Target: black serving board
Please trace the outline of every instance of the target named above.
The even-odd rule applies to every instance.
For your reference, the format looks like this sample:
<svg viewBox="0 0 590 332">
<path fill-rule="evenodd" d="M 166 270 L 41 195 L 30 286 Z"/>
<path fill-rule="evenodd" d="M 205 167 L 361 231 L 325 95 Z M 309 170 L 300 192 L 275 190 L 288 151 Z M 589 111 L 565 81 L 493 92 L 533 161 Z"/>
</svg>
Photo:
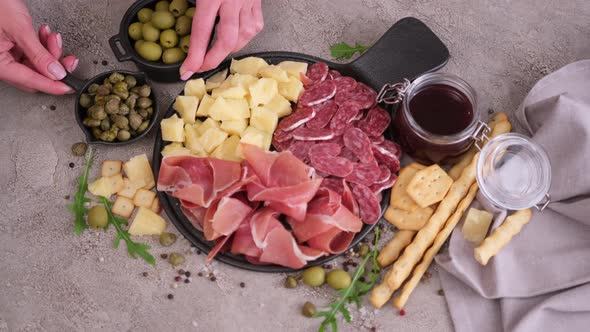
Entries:
<svg viewBox="0 0 590 332">
<path fill-rule="evenodd" d="M 305 54 L 290 52 L 266 52 L 243 55 L 235 58 L 239 59 L 252 56 L 262 58 L 271 64 L 276 64 L 284 60 L 301 61 L 311 63 L 322 61 L 328 64 L 330 68 L 338 70 L 344 75 L 350 76 L 370 86 L 378 92 L 385 83 L 394 83 L 400 81 L 404 78 L 412 79 L 424 73 L 437 70 L 446 64 L 449 54 L 447 48 L 433 32 L 423 23 L 418 19 L 409 17 L 401 20 L 396 23 L 368 50 L 353 62 L 344 64 L 336 63 Z M 183 235 L 196 247 L 207 254 L 215 244 L 205 239 L 202 232 L 193 227 L 180 208 L 180 202 L 175 198 L 163 192 L 158 192 L 159 199 L 170 220 Z M 257 265 L 247 262 L 243 256 L 219 252 L 215 259 L 242 269 L 263 272 L 295 272 L 291 268 L 275 265 Z M 159 128 L 154 147 L 152 165 L 157 180 L 162 158 L 161 151 L 165 144 L 161 137 L 161 132 Z M 360 232 L 354 237 L 350 247 L 352 248 L 371 232 L 375 225 L 364 225 Z M 200 76 L 205 79 L 230 66 L 231 60 L 226 60 L 217 68 Z M 335 258 L 340 255 L 330 255 L 308 263 L 306 268 L 323 264 Z M 390 190 L 382 192 L 382 214 L 388 206 Z M 175 112 L 171 104 L 164 117 L 172 116 Z M 392 130 L 386 132 L 386 138 L 392 139 Z"/>
</svg>

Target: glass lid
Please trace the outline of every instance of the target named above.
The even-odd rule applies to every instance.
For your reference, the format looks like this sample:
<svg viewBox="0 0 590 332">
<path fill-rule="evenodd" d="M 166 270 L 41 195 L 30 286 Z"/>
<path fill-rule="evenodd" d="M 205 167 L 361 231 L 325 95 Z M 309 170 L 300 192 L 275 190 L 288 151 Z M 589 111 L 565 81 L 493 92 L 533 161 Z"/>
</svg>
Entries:
<svg viewBox="0 0 590 332">
<path fill-rule="evenodd" d="M 548 156 L 542 147 L 524 135 L 513 133 L 508 133 L 496 137 L 488 142 L 482 150 L 477 162 L 477 180 L 482 194 L 492 203 L 498 207 L 513 210 L 519 210 L 532 207 L 544 200 L 549 190 L 551 182 L 551 166 Z"/>
</svg>

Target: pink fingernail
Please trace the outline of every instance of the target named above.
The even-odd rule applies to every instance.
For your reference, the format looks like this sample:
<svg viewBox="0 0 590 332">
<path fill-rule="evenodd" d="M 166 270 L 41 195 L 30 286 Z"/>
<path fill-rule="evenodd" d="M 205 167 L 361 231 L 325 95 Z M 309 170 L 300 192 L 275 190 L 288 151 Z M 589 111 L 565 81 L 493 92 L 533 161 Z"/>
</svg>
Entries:
<svg viewBox="0 0 590 332">
<path fill-rule="evenodd" d="M 56 36 L 57 44 L 58 48 L 60 48 L 61 49 L 63 44 L 62 37 L 60 33 L 59 32 Z"/>
<path fill-rule="evenodd" d="M 48 25 L 44 25 L 43 28 L 45 30 L 46 34 L 50 34 L 51 33 L 51 29 Z"/>
<path fill-rule="evenodd" d="M 72 65 L 71 66 L 71 70 L 69 71 L 74 71 L 77 67 L 79 63 L 79 59 L 75 59 Z"/>
<path fill-rule="evenodd" d="M 54 79 L 59 80 L 63 79 L 66 75 L 66 72 L 62 65 L 57 62 L 52 62 L 48 67 L 47 69 L 50 74 L 54 76 Z"/>
<path fill-rule="evenodd" d="M 185 81 L 187 80 L 194 75 L 194 72 L 190 71 L 188 71 L 184 72 L 181 76 L 181 79 Z"/>
</svg>

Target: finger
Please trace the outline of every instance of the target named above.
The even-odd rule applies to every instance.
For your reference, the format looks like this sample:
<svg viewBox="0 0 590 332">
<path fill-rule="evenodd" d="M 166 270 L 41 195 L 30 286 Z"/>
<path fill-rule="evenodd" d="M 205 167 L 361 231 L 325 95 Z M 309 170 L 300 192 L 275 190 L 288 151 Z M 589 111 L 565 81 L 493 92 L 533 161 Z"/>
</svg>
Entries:
<svg viewBox="0 0 590 332">
<path fill-rule="evenodd" d="M 50 79 L 35 71 L 23 64 L 13 62 L 4 65 L 0 67 L 0 79 L 14 85 L 55 95 L 61 95 L 74 92 L 73 90 L 62 82 L 55 81 Z"/>
<path fill-rule="evenodd" d="M 68 72 L 73 72 L 77 67 L 79 63 L 79 59 L 76 57 L 72 55 L 68 55 L 70 56 L 65 56 L 61 61 L 62 65 L 65 67 Z"/>
<path fill-rule="evenodd" d="M 196 12 L 193 19 L 193 23 L 191 31 L 190 45 L 187 57 L 180 68 L 181 79 L 186 80 L 192 76 L 201 66 L 207 49 L 220 5 L 220 1 L 197 1 Z"/>
<path fill-rule="evenodd" d="M 248 3 L 244 6 L 240 12 L 239 21 L 239 34 L 237 43 L 232 52 L 236 52 L 243 48 L 257 33 L 253 13 L 253 2 L 248 0 Z"/>
<path fill-rule="evenodd" d="M 30 93 L 37 93 L 38 91 L 34 89 L 30 88 L 17 84 L 10 84 L 12 85 L 18 89 L 25 92 Z"/>
<path fill-rule="evenodd" d="M 31 62 L 37 71 L 46 77 L 56 80 L 59 80 L 66 76 L 66 71 L 56 58 L 52 56 L 46 48 L 42 45 L 33 28 L 26 22 L 23 24 L 19 24 L 15 25 L 21 30 L 13 33 L 16 44 L 22 49 L 25 55 Z"/>
<path fill-rule="evenodd" d="M 262 5 L 261 0 L 253 0 L 252 14 L 254 18 L 255 23 L 256 33 L 258 33 L 263 30 L 264 26 L 264 21 L 263 16 Z"/>
<path fill-rule="evenodd" d="M 42 25 L 39 29 L 38 36 L 40 41 L 43 46 L 46 46 L 47 44 L 47 39 L 49 35 L 51 32 L 51 30 L 49 26 L 45 24 L 46 25 Z"/>
<path fill-rule="evenodd" d="M 47 38 L 46 48 L 49 52 L 55 59 L 59 59 L 62 57 L 63 47 L 62 37 L 60 33 L 51 33 Z"/>
<path fill-rule="evenodd" d="M 199 72 L 210 70 L 218 66 L 232 51 L 235 47 L 238 40 L 239 28 L 239 17 L 240 9 L 236 6 L 235 1 L 229 1 L 223 3 L 220 9 L 220 21 L 218 27 L 218 36 L 212 48 L 207 53 L 203 61 L 203 64 L 198 71 Z"/>
</svg>

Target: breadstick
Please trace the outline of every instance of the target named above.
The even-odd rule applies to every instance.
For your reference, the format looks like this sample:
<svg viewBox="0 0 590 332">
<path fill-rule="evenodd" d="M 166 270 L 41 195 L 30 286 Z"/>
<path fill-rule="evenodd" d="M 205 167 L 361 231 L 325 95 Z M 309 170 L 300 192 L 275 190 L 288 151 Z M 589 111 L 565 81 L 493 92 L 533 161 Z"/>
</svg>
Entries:
<svg viewBox="0 0 590 332">
<path fill-rule="evenodd" d="M 489 259 L 498 253 L 503 247 L 509 243 L 512 237 L 519 233 L 523 226 L 529 222 L 532 216 L 532 213 L 530 209 L 526 209 L 517 211 L 513 214 L 507 217 L 503 223 L 493 231 L 493 233 L 486 238 L 479 247 L 474 249 L 474 254 L 475 258 L 480 264 L 485 265 L 488 263 Z"/>
<path fill-rule="evenodd" d="M 479 188 L 477 182 L 471 185 L 468 193 L 461 201 L 455 212 L 447 222 L 442 230 L 437 236 L 432 246 L 426 252 L 421 262 L 414 270 L 411 279 L 404 284 L 402 291 L 393 301 L 393 305 L 399 309 L 403 307 L 407 301 L 410 295 L 418 284 L 434 258 L 434 257 L 448 238 L 460 220 L 466 210 L 472 202 Z"/>
<path fill-rule="evenodd" d="M 446 196 L 440 203 L 436 211 L 425 225 L 417 234 L 410 245 L 406 248 L 400 258 L 393 264 L 391 274 L 386 281 L 390 289 L 397 289 L 410 274 L 414 267 L 420 260 L 425 252 L 432 244 L 436 236 L 447 220 L 456 209 L 460 201 L 467 195 L 469 188 L 475 181 L 476 171 L 475 166 L 479 153 L 475 153 L 471 163 L 464 169 L 460 177 L 452 185 Z"/>
<path fill-rule="evenodd" d="M 380 251 L 377 260 L 380 267 L 383 268 L 393 263 L 397 259 L 404 248 L 409 244 L 416 233 L 416 231 L 406 230 L 399 230 L 394 236 Z"/>
<path fill-rule="evenodd" d="M 392 296 L 396 289 L 391 289 L 385 281 L 376 286 L 372 289 L 370 297 L 370 301 L 373 306 L 378 309 L 382 307 Z M 391 271 L 390 269 L 384 278 L 386 279 Z"/>
</svg>

